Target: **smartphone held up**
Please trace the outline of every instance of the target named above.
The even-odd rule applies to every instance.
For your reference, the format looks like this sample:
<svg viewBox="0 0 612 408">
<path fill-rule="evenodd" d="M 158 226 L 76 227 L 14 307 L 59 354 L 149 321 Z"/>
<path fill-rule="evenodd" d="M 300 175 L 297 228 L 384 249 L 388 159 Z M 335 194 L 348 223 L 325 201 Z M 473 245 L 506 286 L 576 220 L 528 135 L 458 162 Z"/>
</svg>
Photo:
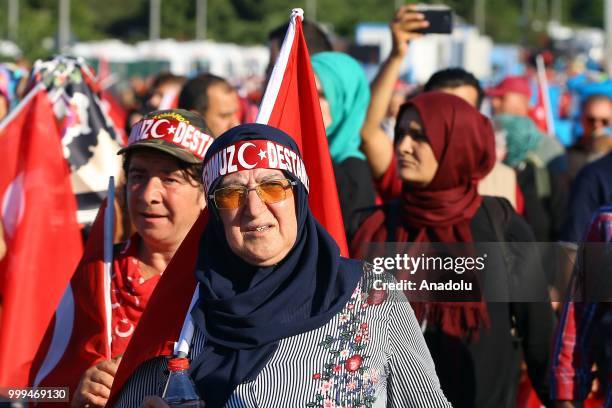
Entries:
<svg viewBox="0 0 612 408">
<path fill-rule="evenodd" d="M 415 31 L 425 34 L 435 33 L 442 34 L 449 34 L 452 32 L 453 24 L 452 9 L 444 5 L 417 4 L 414 10 L 423 14 L 429 23 L 428 27 L 421 29 Z"/>
</svg>

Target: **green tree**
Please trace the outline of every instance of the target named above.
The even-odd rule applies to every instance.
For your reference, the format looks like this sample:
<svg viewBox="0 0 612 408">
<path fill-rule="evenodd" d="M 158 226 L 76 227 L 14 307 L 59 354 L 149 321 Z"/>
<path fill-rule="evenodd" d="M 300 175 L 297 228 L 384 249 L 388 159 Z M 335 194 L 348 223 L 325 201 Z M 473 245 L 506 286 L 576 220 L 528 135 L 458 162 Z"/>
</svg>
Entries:
<svg viewBox="0 0 612 408">
<path fill-rule="evenodd" d="M 570 2 L 569 10 L 572 22 L 580 25 L 602 27 L 603 25 L 604 5 L 603 0 L 574 0 Z"/>
<path fill-rule="evenodd" d="M 293 7 L 306 8 L 306 0 L 208 0 L 207 36 L 212 40 L 242 44 L 263 44 L 266 40 L 268 31 L 286 22 Z M 71 23 L 72 39 L 79 41 L 88 41 L 114 37 L 129 42 L 147 40 L 149 33 L 149 12 L 150 0 L 71 0 Z M 20 0 L 20 17 L 17 44 L 30 59 L 48 56 L 54 52 L 53 44 L 57 37 L 58 11 L 58 0 Z M 388 22 L 394 13 L 395 0 L 316 0 L 318 21 L 333 29 L 336 34 L 349 40 L 353 37 L 356 24 L 363 22 Z M 513 42 L 532 41 L 544 32 L 533 32 L 533 27 L 522 19 L 523 0 L 485 0 L 486 17 L 485 32 L 498 42 Z M 183 40 L 193 39 L 195 35 L 196 0 L 161 0 L 161 37 Z M 603 0 L 562 0 L 563 23 L 575 26 L 583 25 L 601 27 L 603 23 Z M 475 0 L 445 0 L 466 23 L 473 23 Z M 0 1 L 0 35 L 6 38 L 6 3 Z M 546 20 L 549 15 L 531 15 L 534 19 Z"/>
</svg>

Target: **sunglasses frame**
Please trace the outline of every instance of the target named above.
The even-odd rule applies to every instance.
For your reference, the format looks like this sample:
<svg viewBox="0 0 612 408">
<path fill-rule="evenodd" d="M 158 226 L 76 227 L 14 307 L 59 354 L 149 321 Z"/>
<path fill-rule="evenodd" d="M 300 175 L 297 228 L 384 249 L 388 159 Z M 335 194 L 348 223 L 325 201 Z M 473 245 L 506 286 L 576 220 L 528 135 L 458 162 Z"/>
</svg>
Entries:
<svg viewBox="0 0 612 408">
<path fill-rule="evenodd" d="M 593 125 L 599 122 L 600 123 L 601 123 L 605 126 L 610 126 L 611 122 L 612 124 L 612 119 L 608 118 L 598 118 L 590 116 L 586 116 L 588 117 L 585 117 L 586 121 L 591 125 Z"/>
<path fill-rule="evenodd" d="M 287 198 L 286 193 L 287 189 L 292 188 L 298 185 L 298 182 L 288 179 L 275 179 L 262 182 L 251 188 L 247 188 L 246 186 L 241 186 L 244 190 L 243 197 L 246 198 L 251 191 L 255 191 L 262 202 L 268 204 L 272 204 L 277 203 L 283 201 Z M 276 201 L 273 203 L 267 203 L 261 196 L 258 190 L 261 185 L 272 182 L 282 182 L 286 180 L 289 184 L 283 188 L 285 196 L 282 200 Z M 233 188 L 234 187 L 225 187 L 217 189 L 211 194 L 209 194 L 209 198 L 214 204 L 217 209 L 222 210 L 231 210 L 240 208 L 244 203 L 234 208 L 222 208 L 218 206 L 215 196 L 216 192 L 224 189 Z"/>
</svg>

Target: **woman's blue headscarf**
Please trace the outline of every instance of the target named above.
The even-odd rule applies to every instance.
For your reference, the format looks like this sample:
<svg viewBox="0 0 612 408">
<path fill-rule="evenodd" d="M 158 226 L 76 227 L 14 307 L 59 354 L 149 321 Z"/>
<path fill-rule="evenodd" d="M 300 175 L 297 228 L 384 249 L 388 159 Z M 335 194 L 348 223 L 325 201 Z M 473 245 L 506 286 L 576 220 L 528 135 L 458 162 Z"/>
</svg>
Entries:
<svg viewBox="0 0 612 408">
<path fill-rule="evenodd" d="M 213 213 L 201 239 L 196 277 L 200 284 L 199 303 L 192 313 L 195 323 L 206 335 L 206 348 L 192 363 L 192 376 L 208 408 L 222 407 L 238 385 L 257 376 L 275 352 L 280 340 L 321 327 L 342 309 L 350 298 L 362 275 L 362 262 L 340 258 L 338 246 L 329 234 L 315 219 L 308 206 L 308 194 L 304 185 L 291 172 L 285 172 L 288 178 L 298 182 L 294 190 L 298 231 L 296 241 L 291 251 L 279 264 L 268 267 L 258 267 L 246 263 L 229 249 L 218 211 L 209 199 L 209 210 Z M 248 140 L 268 140 L 287 147 L 299 155 L 299 149 L 291 137 L 275 128 L 259 124 L 246 124 L 231 129 L 215 140 L 206 154 L 204 165 L 219 151 L 238 142 Z M 208 193 L 212 192 L 223 178 L 219 177 L 211 183 Z"/>
<path fill-rule="evenodd" d="M 370 99 L 370 92 L 369 85 L 362 67 L 356 60 L 345 54 L 337 52 L 322 52 L 314 55 L 311 59 L 313 68 L 320 82 L 330 107 L 332 120 L 331 125 L 326 129 L 332 161 L 339 163 L 350 157 L 365 159 L 364 155 L 359 149 L 361 142 L 360 131 L 363 124 Z"/>
</svg>

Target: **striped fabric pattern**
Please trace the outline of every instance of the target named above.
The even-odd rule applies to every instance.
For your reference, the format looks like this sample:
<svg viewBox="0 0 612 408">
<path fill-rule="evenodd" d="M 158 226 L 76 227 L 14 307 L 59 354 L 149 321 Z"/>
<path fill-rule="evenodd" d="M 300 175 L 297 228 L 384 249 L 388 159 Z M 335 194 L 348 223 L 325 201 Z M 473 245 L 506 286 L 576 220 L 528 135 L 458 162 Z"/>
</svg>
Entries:
<svg viewBox="0 0 612 408">
<path fill-rule="evenodd" d="M 281 340 L 278 349 L 266 366 L 254 380 L 239 385 L 226 404 L 226 408 L 265 407 L 300 407 L 327 408 L 346 407 L 399 408 L 422 407 L 451 407 L 440 387 L 433 362 L 411 307 L 401 291 L 377 292 L 372 298 L 372 285 L 375 280 L 387 281 L 392 278 L 375 274 L 366 266 L 364 276 L 344 310 L 319 329 Z M 142 364 L 121 390 L 116 407 L 138 407 L 146 395 L 162 395 L 168 375 L 166 357 L 159 357 Z M 191 350 L 191 358 L 200 354 L 205 342 L 202 332 L 196 329 Z"/>
</svg>

